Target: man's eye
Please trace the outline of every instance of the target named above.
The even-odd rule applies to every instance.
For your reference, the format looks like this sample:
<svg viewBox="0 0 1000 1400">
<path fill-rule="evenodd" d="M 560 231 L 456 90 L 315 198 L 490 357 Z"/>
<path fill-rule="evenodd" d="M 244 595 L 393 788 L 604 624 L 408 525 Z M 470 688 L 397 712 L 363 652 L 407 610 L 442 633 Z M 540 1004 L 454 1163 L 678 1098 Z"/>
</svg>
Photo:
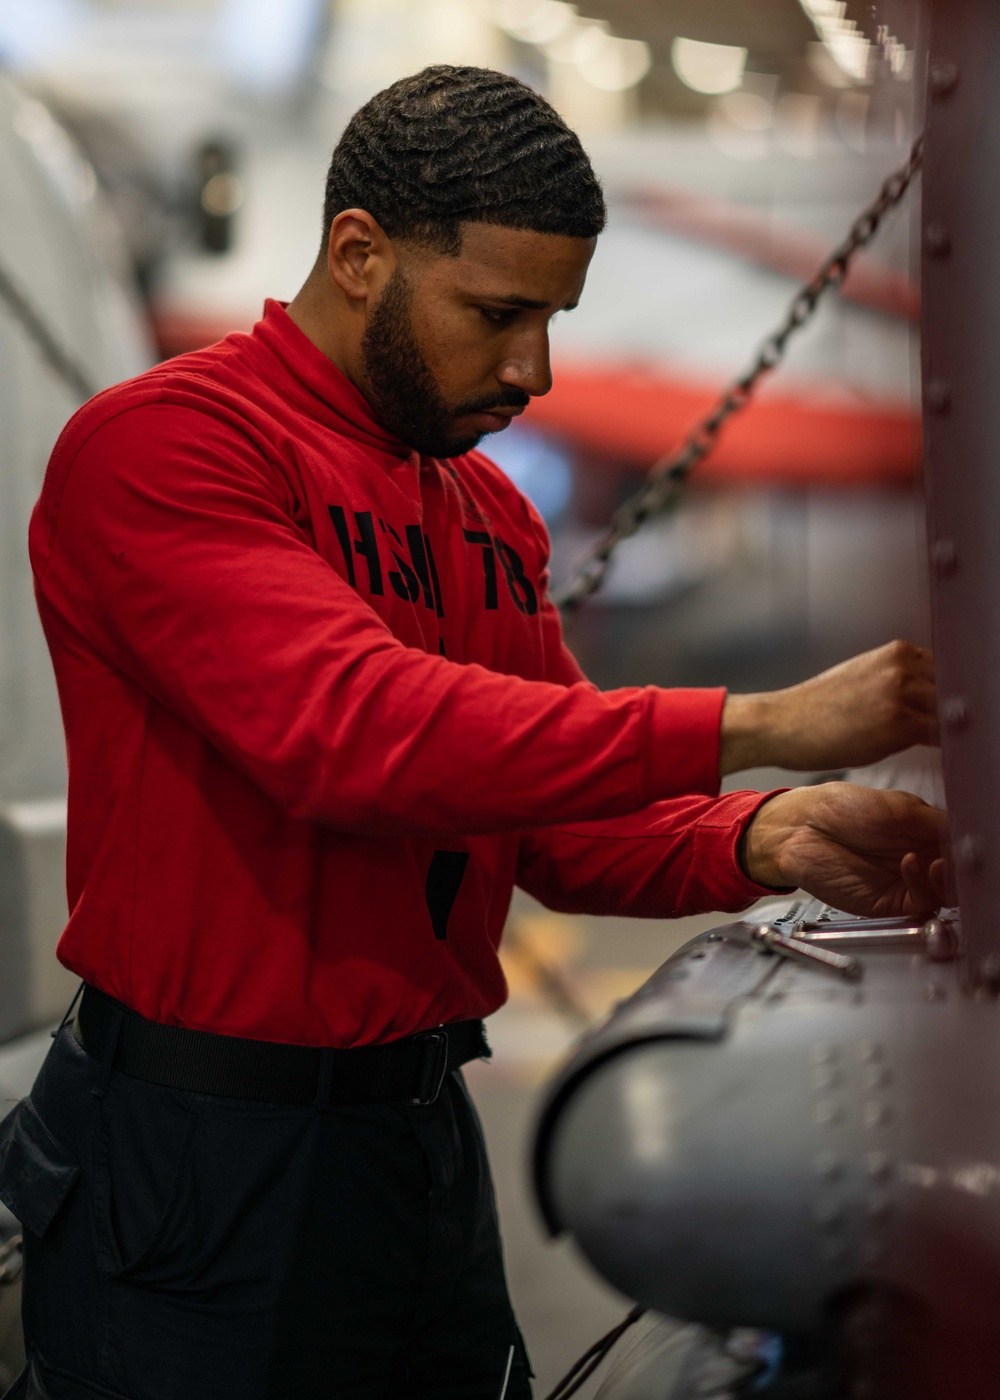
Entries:
<svg viewBox="0 0 1000 1400">
<path fill-rule="evenodd" d="M 493 325 L 501 325 L 505 324 L 512 318 L 515 313 L 513 311 L 493 308 L 480 307 L 479 310 L 481 316 L 489 323 Z"/>
</svg>

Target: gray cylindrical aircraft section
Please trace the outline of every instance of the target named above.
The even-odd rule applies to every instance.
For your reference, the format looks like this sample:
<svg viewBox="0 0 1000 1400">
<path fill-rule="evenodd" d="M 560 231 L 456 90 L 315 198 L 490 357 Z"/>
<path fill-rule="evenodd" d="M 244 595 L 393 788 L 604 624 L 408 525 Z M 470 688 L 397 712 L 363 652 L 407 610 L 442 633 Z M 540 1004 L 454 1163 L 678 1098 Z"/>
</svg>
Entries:
<svg viewBox="0 0 1000 1400">
<path fill-rule="evenodd" d="M 620 1290 L 668 1314 L 719 1326 L 764 1325 L 799 1330 L 814 1323 L 828 1282 L 816 1227 L 809 1158 L 816 1149 L 810 1111 L 808 1063 L 734 1044 L 723 1053 L 715 1046 L 670 1040 L 639 1045 L 599 1066 L 569 1102 L 552 1137 L 553 1196 L 561 1218 L 573 1223 L 574 1238 L 596 1268 Z"/>
<path fill-rule="evenodd" d="M 984 1385 L 969 1395 L 996 1395 L 1000 1367 L 981 1347 L 996 1332 L 987 1315 L 996 1299 L 995 1259 L 1000 1259 L 1000 1059 L 996 1051 L 1000 1003 L 964 995 L 960 961 L 942 959 L 931 929 L 885 930 L 885 947 L 859 950 L 864 974 L 859 982 L 762 954 L 739 941 L 750 927 L 734 925 L 687 946 L 580 1048 L 554 1085 L 540 1122 L 536 1177 L 550 1228 L 569 1232 L 595 1269 L 630 1297 L 667 1315 L 715 1328 L 760 1327 L 791 1335 L 824 1336 L 839 1305 L 867 1290 L 891 1294 L 928 1319 L 928 1366 L 946 1356 L 953 1371 L 963 1357 Z M 723 1009 L 716 1000 L 726 987 L 736 991 Z M 714 1016 L 724 1033 L 704 1035 Z M 906 1352 L 918 1354 L 920 1330 Z M 944 1394 L 936 1380 L 925 1394 Z"/>
</svg>

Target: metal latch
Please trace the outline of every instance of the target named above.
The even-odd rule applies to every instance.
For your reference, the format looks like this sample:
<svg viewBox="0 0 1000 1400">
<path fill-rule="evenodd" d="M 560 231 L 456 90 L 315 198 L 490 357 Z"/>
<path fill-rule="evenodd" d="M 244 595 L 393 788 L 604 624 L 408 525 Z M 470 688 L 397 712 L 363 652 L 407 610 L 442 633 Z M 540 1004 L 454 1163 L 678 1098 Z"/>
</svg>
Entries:
<svg viewBox="0 0 1000 1400">
<path fill-rule="evenodd" d="M 835 974 L 853 981 L 860 980 L 863 975 L 862 963 L 855 957 L 830 951 L 817 945 L 781 932 L 772 925 L 762 924 L 751 932 L 751 941 L 757 946 L 785 957 Z"/>
</svg>

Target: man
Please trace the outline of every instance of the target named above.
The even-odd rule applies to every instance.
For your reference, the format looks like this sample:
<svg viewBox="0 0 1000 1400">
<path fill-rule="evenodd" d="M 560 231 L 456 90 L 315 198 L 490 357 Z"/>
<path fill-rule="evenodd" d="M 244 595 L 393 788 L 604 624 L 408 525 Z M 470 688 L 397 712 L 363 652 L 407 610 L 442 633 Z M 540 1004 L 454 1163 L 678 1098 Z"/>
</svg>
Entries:
<svg viewBox="0 0 1000 1400">
<path fill-rule="evenodd" d="M 483 1140 L 457 1066 L 485 1050 L 480 1023 L 506 996 L 496 947 L 515 881 L 555 908 L 655 915 L 744 907 L 768 888 L 802 885 L 846 908 L 891 913 L 933 906 L 943 816 L 914 798 L 835 784 L 776 795 L 717 795 L 720 775 L 762 762 L 806 769 L 867 762 L 925 736 L 934 702 L 928 655 L 899 643 L 775 695 L 591 688 L 566 650 L 546 588 L 546 533 L 531 507 L 475 446 L 550 387 L 547 323 L 578 301 L 605 207 L 580 143 L 542 100 L 509 76 L 441 66 L 392 85 L 352 118 L 331 160 L 321 257 L 289 307 L 269 302 L 257 327 L 102 394 L 71 421 L 54 453 L 30 534 L 38 597 L 61 692 L 70 756 L 68 879 L 71 914 L 59 955 L 87 984 L 76 1019 L 62 1030 L 32 1094 L 0 1132 L 0 1193 L 26 1227 L 25 1326 L 30 1362 L 13 1395 L 183 1400 L 529 1396 L 530 1369 L 508 1300 Z"/>
</svg>

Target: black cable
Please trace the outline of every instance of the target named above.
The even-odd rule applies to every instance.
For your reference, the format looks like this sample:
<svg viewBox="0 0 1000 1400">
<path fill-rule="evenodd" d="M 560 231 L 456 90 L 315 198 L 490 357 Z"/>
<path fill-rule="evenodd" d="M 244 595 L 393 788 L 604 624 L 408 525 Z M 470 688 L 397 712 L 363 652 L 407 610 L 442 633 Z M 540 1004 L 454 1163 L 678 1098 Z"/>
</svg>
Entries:
<svg viewBox="0 0 1000 1400">
<path fill-rule="evenodd" d="M 605 1358 L 619 1338 L 645 1314 L 646 1309 L 638 1304 L 624 1319 L 583 1353 L 547 1396 L 544 1400 L 567 1400 L 576 1394 Z"/>
<path fill-rule="evenodd" d="M 5 268 L 0 264 L 0 298 L 30 338 L 48 366 L 81 401 L 91 398 L 98 390 L 72 356 L 64 351 L 39 314 Z"/>
</svg>

